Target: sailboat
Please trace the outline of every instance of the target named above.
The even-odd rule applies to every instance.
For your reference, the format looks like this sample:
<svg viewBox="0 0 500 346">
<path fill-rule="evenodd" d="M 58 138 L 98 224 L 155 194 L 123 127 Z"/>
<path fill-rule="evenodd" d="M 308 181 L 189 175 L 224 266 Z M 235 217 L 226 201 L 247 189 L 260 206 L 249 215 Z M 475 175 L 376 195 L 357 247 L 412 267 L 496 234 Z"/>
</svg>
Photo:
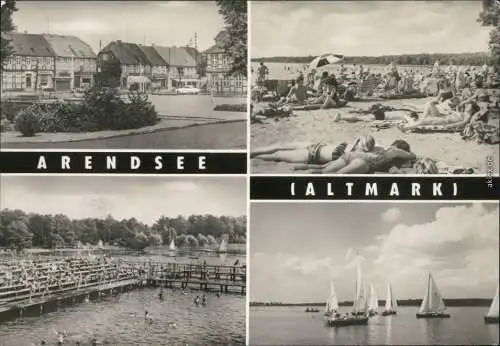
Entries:
<svg viewBox="0 0 500 346">
<path fill-rule="evenodd" d="M 372 283 L 370 286 L 370 292 L 368 302 L 368 312 L 369 316 L 373 316 L 378 314 L 378 299 L 375 289 Z"/>
<path fill-rule="evenodd" d="M 383 317 L 384 316 L 394 315 L 397 314 L 397 300 L 393 297 L 392 287 L 390 283 L 388 283 L 387 290 L 387 294 L 384 311 L 382 313 Z"/>
<path fill-rule="evenodd" d="M 330 290 L 328 298 L 326 304 L 325 312 L 325 316 L 329 317 L 332 316 L 340 316 L 339 312 L 339 308 L 338 301 L 336 296 L 336 292 L 334 287 L 333 280 L 330 283 Z"/>
<path fill-rule="evenodd" d="M 497 285 L 496 293 L 491 305 L 487 314 L 484 318 L 485 323 L 488 324 L 492 324 L 496 323 L 496 324 L 500 323 L 499 320 L 499 288 Z"/>
<path fill-rule="evenodd" d="M 223 253 L 227 252 L 227 247 L 224 239 L 223 238 L 220 244 L 219 248 L 217 252 L 219 253 Z"/>
<path fill-rule="evenodd" d="M 369 317 L 367 313 L 368 305 L 368 301 L 363 297 L 365 296 L 363 287 L 362 286 L 362 282 L 361 271 L 358 263 L 358 270 L 356 282 L 355 287 L 355 296 L 353 304 L 353 311 L 351 315 L 332 316 L 326 319 L 327 326 L 332 327 L 336 327 L 358 325 L 367 325 Z"/>
<path fill-rule="evenodd" d="M 176 248 L 174 239 L 172 239 L 169 245 L 168 251 L 166 255 L 171 257 L 175 256 Z"/>
<path fill-rule="evenodd" d="M 441 295 L 433 278 L 430 272 L 428 276 L 426 292 L 419 310 L 417 314 L 416 313 L 417 318 L 449 318 L 450 314 L 446 313 L 446 307 L 443 300 Z"/>
</svg>

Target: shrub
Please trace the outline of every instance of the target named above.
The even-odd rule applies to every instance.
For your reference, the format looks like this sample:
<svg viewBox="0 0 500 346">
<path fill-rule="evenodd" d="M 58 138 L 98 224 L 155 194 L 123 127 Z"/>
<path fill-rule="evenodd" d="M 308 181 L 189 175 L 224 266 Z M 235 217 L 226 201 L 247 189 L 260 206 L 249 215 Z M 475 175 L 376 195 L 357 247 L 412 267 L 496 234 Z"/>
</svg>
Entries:
<svg viewBox="0 0 500 346">
<path fill-rule="evenodd" d="M 148 99 L 146 95 L 134 94 L 129 94 L 129 102 L 125 102 L 115 89 L 104 89 L 100 90 L 90 90 L 86 92 L 81 103 L 76 104 L 60 102 L 45 104 L 37 104 L 29 106 L 26 110 L 18 113 L 19 121 L 16 120 L 16 128 L 27 137 L 35 134 L 31 131 L 40 132 L 86 132 L 104 130 L 117 130 L 138 128 L 156 124 L 159 120 L 155 107 Z"/>
<path fill-rule="evenodd" d="M 15 129 L 19 131 L 23 136 L 28 137 L 33 137 L 36 133 L 40 131 L 40 126 L 37 115 L 39 112 L 39 105 L 33 105 L 19 112 L 15 118 Z"/>
</svg>

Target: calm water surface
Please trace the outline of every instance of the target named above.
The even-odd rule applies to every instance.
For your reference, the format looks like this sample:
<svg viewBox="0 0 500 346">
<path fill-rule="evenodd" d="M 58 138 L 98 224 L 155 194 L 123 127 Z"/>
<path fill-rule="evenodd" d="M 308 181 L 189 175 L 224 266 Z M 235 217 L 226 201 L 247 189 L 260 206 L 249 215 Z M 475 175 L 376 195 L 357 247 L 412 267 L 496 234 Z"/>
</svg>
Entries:
<svg viewBox="0 0 500 346">
<path fill-rule="evenodd" d="M 150 95 L 150 99 L 160 115 L 190 117 L 204 117 L 228 120 L 244 120 L 246 117 L 246 112 L 213 111 L 216 104 L 246 104 L 246 94 L 239 97 L 215 97 L 213 104 L 210 96 L 206 95 Z"/>
<path fill-rule="evenodd" d="M 362 344 L 375 345 L 385 344 L 400 345 L 436 345 L 441 344 L 468 345 L 493 345 L 499 343 L 499 325 L 485 325 L 482 318 L 489 308 L 482 307 L 449 308 L 451 319 L 416 319 L 415 314 L 418 307 L 405 307 L 401 308 L 398 315 L 389 317 L 377 316 L 371 318 L 367 326 L 358 326 L 335 328 L 328 328 L 324 326 L 322 313 L 313 314 L 304 312 L 305 307 L 251 307 L 250 312 L 250 345 L 358 345 Z"/>
<path fill-rule="evenodd" d="M 197 295 L 201 295 L 200 291 L 186 291 L 166 289 L 163 302 L 158 299 L 158 289 L 146 288 L 132 291 L 117 296 L 61 308 L 59 312 L 48 313 L 38 317 L 28 317 L 0 324 L 0 346 L 26 346 L 39 345 L 41 340 L 47 341 L 47 345 L 57 345 L 56 331 L 66 330 L 68 336 L 63 345 L 75 345 L 77 340 L 83 345 L 90 345 L 91 338 L 95 338 L 103 345 L 129 346 L 138 345 L 245 345 L 245 296 L 230 294 L 217 298 L 214 293 L 207 294 L 208 302 L 206 306 L 197 306 L 192 302 Z M 206 260 L 207 264 L 219 264 L 232 265 L 237 258 L 243 264 L 245 256 L 218 255 L 212 254 L 194 255 L 200 259 L 194 259 L 189 256 L 168 257 L 159 255 L 143 257 L 121 256 L 123 260 L 140 261 L 153 261 L 185 263 L 194 263 L 200 260 Z M 147 309 L 154 321 L 152 325 L 145 325 L 144 320 L 144 313 Z M 175 326 L 168 325 L 175 322 Z"/>
</svg>

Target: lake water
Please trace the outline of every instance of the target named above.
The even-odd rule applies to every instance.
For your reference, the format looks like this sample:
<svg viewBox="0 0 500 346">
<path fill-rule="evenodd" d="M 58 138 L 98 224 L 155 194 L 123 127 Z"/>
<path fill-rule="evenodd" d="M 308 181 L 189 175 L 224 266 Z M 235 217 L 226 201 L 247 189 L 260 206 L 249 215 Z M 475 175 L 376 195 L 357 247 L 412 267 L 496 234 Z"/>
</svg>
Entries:
<svg viewBox="0 0 500 346">
<path fill-rule="evenodd" d="M 161 115 L 170 116 L 193 117 L 203 117 L 227 120 L 246 120 L 246 112 L 213 111 L 216 104 L 246 104 L 247 100 L 246 94 L 239 97 L 214 97 L 213 103 L 210 95 L 149 95 L 150 99 L 155 106 L 157 112 Z"/>
<path fill-rule="evenodd" d="M 39 345 L 41 340 L 45 340 L 48 345 L 56 345 L 56 331 L 66 330 L 68 336 L 64 345 L 75 345 L 76 341 L 80 341 L 82 345 L 90 345 L 91 338 L 95 338 L 103 345 L 129 346 L 138 345 L 210 345 L 214 344 L 245 345 L 245 317 L 246 303 L 245 296 L 229 294 L 217 298 L 215 293 L 207 293 L 208 301 L 206 306 L 196 306 L 192 300 L 202 292 L 194 290 L 183 291 L 179 289 L 166 289 L 163 302 L 158 299 L 158 289 L 145 288 L 128 292 L 117 296 L 64 307 L 58 312 L 47 313 L 40 316 L 0 323 L 0 346 L 26 346 Z M 157 262 L 198 263 L 202 260 L 211 265 L 232 265 L 238 258 L 241 264 L 245 264 L 245 254 L 238 255 L 190 252 L 179 252 L 175 258 L 160 255 L 142 256 L 118 256 L 123 260 L 138 262 L 153 261 Z M 154 321 L 152 325 L 144 325 L 144 313 L 147 309 Z M 168 322 L 175 323 L 177 327 L 169 327 Z"/>
<path fill-rule="evenodd" d="M 483 318 L 489 308 L 485 307 L 471 307 L 449 308 L 451 319 L 417 319 L 415 314 L 419 307 L 401 307 L 398 315 L 386 317 L 380 315 L 370 318 L 368 325 L 333 328 L 325 327 L 322 312 L 314 314 L 304 312 L 305 307 L 250 307 L 249 326 L 250 345 L 379 345 L 383 344 L 402 345 L 452 345 L 491 345 L 499 343 L 499 325 L 484 325 Z"/>
<path fill-rule="evenodd" d="M 291 80 L 297 78 L 300 71 L 304 72 L 309 64 L 283 63 L 263 63 L 268 67 L 269 73 L 267 78 L 271 80 L 275 79 L 282 80 Z M 398 65 L 398 70 L 401 71 L 412 70 L 427 74 L 432 70 L 432 66 L 428 65 L 416 66 L 418 65 Z M 387 65 L 375 64 L 363 64 L 365 70 L 369 69 L 370 73 L 385 73 L 387 69 Z M 321 71 L 327 71 L 335 74 L 339 72 L 340 64 L 333 64 L 320 68 Z M 253 71 L 251 81 L 255 83 L 257 76 L 257 70 L 259 63 L 252 62 Z M 351 64 L 344 64 L 344 66 L 348 71 L 352 71 L 353 65 Z"/>
</svg>

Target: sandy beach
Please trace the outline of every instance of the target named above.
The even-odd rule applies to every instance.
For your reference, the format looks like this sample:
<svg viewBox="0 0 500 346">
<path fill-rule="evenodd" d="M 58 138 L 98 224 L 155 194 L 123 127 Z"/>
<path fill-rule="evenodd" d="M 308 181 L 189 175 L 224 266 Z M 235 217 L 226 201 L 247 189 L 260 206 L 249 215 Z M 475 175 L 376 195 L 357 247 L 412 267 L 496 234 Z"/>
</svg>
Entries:
<svg viewBox="0 0 500 346">
<path fill-rule="evenodd" d="M 492 156 L 496 174 L 498 174 L 500 158 L 498 145 L 479 144 L 461 139 L 460 133 L 404 133 L 396 127 L 378 130 L 371 127 L 371 122 L 346 123 L 333 121 L 336 114 L 351 115 L 349 111 L 355 109 L 366 109 L 375 102 L 364 102 L 351 102 L 345 108 L 337 109 L 306 111 L 295 111 L 292 117 L 278 120 L 268 119 L 263 124 L 257 123 L 251 125 L 251 149 L 275 144 L 295 142 L 315 142 L 338 143 L 345 141 L 351 145 L 359 135 L 369 133 L 375 137 L 377 145 L 390 145 L 395 139 L 404 139 L 410 144 L 411 150 L 419 156 L 428 157 L 445 163 L 449 166 L 465 168 L 473 168 L 477 174 L 486 174 L 488 158 Z M 251 163 L 252 173 L 264 174 L 305 173 L 302 171 L 293 171 L 294 164 L 275 162 L 270 162 L 252 158 Z M 428 99 L 411 99 L 407 100 L 386 100 L 382 104 L 394 107 L 402 107 L 407 106 L 421 110 Z"/>
</svg>

